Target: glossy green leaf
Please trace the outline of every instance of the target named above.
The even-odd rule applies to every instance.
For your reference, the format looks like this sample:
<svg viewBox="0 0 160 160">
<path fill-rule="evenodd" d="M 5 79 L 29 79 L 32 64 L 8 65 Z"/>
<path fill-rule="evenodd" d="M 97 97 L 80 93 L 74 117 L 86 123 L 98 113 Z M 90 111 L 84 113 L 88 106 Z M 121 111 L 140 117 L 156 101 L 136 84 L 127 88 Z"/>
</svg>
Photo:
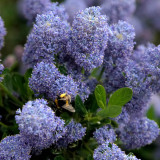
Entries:
<svg viewBox="0 0 160 160">
<path fill-rule="evenodd" d="M 81 99 L 79 95 L 77 95 L 75 101 L 75 109 L 77 114 L 78 112 L 81 116 L 85 116 L 87 112 L 87 111 L 84 105 L 82 100 Z"/>
<path fill-rule="evenodd" d="M 125 87 L 127 88 L 123 88 L 119 89 L 112 94 L 109 100 L 108 105 L 108 106 L 112 105 L 113 106 L 123 106 L 131 100 L 133 92 L 132 93 L 132 89 Z"/>
<path fill-rule="evenodd" d="M 58 156 L 57 156 L 53 159 L 56 160 L 64 160 L 66 159 L 62 156 L 60 155 Z"/>
<path fill-rule="evenodd" d="M 91 96 L 90 94 L 88 98 L 85 102 L 85 106 L 88 108 L 86 109 L 90 111 L 88 112 L 95 113 L 96 113 L 98 108 L 99 108 L 95 97 L 95 94 L 91 94 Z"/>
<path fill-rule="evenodd" d="M 97 85 L 95 89 L 95 95 L 97 102 L 98 106 L 103 109 L 107 108 L 106 107 L 106 93 L 105 88 L 101 85 Z"/>
<path fill-rule="evenodd" d="M 108 108 L 103 109 L 97 113 L 97 115 L 103 118 L 108 118 L 106 117 L 114 118 L 118 116 L 120 113 L 121 115 L 122 110 L 122 106 L 111 105 L 111 106 L 106 107 Z"/>
</svg>

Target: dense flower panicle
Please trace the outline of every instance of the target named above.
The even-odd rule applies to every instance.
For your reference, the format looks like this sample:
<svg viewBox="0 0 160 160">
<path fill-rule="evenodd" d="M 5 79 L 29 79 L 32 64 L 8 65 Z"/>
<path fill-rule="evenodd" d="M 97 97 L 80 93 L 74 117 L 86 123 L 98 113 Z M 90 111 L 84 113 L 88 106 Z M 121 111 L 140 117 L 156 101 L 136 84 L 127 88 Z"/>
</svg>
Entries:
<svg viewBox="0 0 160 160">
<path fill-rule="evenodd" d="M 57 147 L 60 148 L 67 148 L 68 145 L 72 143 L 82 139 L 85 135 L 86 129 L 86 127 L 84 127 L 79 123 L 77 123 L 72 120 L 66 127 L 67 132 L 65 134 L 62 138 L 60 138 L 56 144 Z"/>
<path fill-rule="evenodd" d="M 121 131 L 120 138 L 127 149 L 132 149 L 139 148 L 148 144 L 150 144 L 158 137 L 159 133 L 159 128 L 157 124 L 153 121 L 146 118 L 143 118 L 139 119 L 132 121 L 125 126 L 119 131 Z"/>
<path fill-rule="evenodd" d="M 61 20 L 67 21 L 69 19 L 69 15 L 68 15 L 66 10 L 64 6 L 62 5 L 58 5 L 60 4 L 56 2 L 54 3 L 53 3 L 45 9 L 43 13 L 46 13 L 51 11 L 55 14 L 53 15 L 60 17 Z"/>
<path fill-rule="evenodd" d="M 134 27 L 130 24 L 124 21 L 118 21 L 118 23 L 111 25 L 109 29 L 110 29 L 108 42 L 108 46 L 105 51 L 105 56 L 109 58 L 110 56 L 113 57 L 113 61 L 118 58 L 119 58 L 131 55 L 132 54 L 135 43 L 134 41 L 135 37 L 135 32 Z"/>
<path fill-rule="evenodd" d="M 158 64 L 158 59 L 156 61 L 155 57 L 158 58 L 158 54 L 157 52 L 152 52 L 156 49 L 154 45 L 148 44 L 148 46 L 146 47 L 142 45 L 137 48 L 134 52 L 132 56 L 130 56 L 127 60 L 127 65 L 125 68 L 125 72 L 126 80 L 125 85 L 131 88 L 132 88 L 134 95 L 138 96 L 142 96 L 147 93 L 150 92 L 151 92 L 151 86 L 150 88 L 151 83 L 154 79 L 157 73 L 155 75 L 155 68 L 159 66 L 155 66 Z"/>
<path fill-rule="evenodd" d="M 50 95 L 54 95 L 51 97 L 54 97 L 56 95 L 60 95 L 64 93 L 66 93 L 70 95 L 72 99 L 74 99 L 78 93 L 78 84 L 72 79 L 73 78 L 69 76 L 65 76 L 60 74 L 59 78 L 55 80 L 57 81 L 54 82 L 53 80 L 53 85 L 51 87 L 50 91 Z"/>
<path fill-rule="evenodd" d="M 103 66 L 105 67 L 104 81 L 104 85 L 106 89 L 107 92 L 110 93 L 116 90 L 125 86 L 125 79 L 124 70 L 126 66 L 127 58 L 129 56 L 132 54 L 135 42 L 134 43 L 135 33 L 133 26 L 128 23 L 124 21 L 120 21 L 116 24 L 114 24 L 110 26 L 109 38 L 108 41 L 108 46 L 105 51 L 105 54 Z"/>
<path fill-rule="evenodd" d="M 54 59 L 55 54 L 59 54 L 60 53 L 65 52 L 65 50 L 66 44 L 69 39 L 70 35 L 70 25 L 66 22 L 68 21 L 63 21 L 59 16 L 55 16 L 54 12 L 51 11 L 44 14 L 40 15 L 37 16 L 36 21 L 31 32 L 28 37 L 27 42 L 25 45 L 24 53 L 23 57 L 23 61 L 25 64 L 33 67 L 36 63 L 41 61 L 45 59 L 47 59 L 51 61 L 55 60 Z"/>
<path fill-rule="evenodd" d="M 0 65 L 0 75 L 1 75 L 4 69 L 4 67 L 1 63 Z M 2 76 L 1 78 L 0 76 L 0 83 L 3 79 Z"/>
<path fill-rule="evenodd" d="M 133 92 L 133 97 L 131 101 L 126 105 L 127 110 L 130 115 L 135 116 L 135 115 L 139 117 L 142 116 L 147 109 L 148 108 L 148 104 L 147 104 L 150 98 L 152 93 L 160 92 L 158 91 L 160 90 L 159 86 L 160 80 L 159 82 L 160 73 L 159 62 L 160 50 L 160 46 L 157 47 L 152 44 L 148 44 L 147 46 L 142 46 L 144 45 L 138 46 L 138 47 L 134 52 L 134 54 L 128 58 L 125 69 L 125 75 L 126 79 L 125 84 L 128 87 L 132 88 Z"/>
<path fill-rule="evenodd" d="M 1 141 L 0 144 L 0 159 L 3 160 L 28 160 L 32 157 L 29 155 L 31 151 L 31 147 L 27 144 L 24 142 L 23 137 L 23 136 L 17 134 L 17 135 L 12 136 L 8 136 Z"/>
<path fill-rule="evenodd" d="M 60 73 L 59 73 L 57 69 L 53 63 L 52 63 L 41 62 L 36 65 L 35 66 L 33 70 L 31 78 L 29 80 L 29 85 L 32 90 L 36 93 L 42 94 L 46 94 L 49 98 L 53 98 L 51 97 L 50 97 L 49 93 L 51 88 L 52 82 L 53 82 L 58 78 Z M 56 98 L 56 95 L 53 97 Z"/>
<path fill-rule="evenodd" d="M 0 49 L 3 47 L 4 43 L 4 37 L 6 34 L 6 30 L 4 26 L 4 23 L 1 17 L 0 18 Z"/>
<path fill-rule="evenodd" d="M 33 22 L 35 19 L 37 15 L 38 14 L 42 14 L 44 10 L 45 11 L 50 5 L 51 7 L 51 1 L 49 0 L 20 0 L 23 2 L 19 2 L 22 4 L 19 6 L 23 8 L 19 10 L 21 10 L 23 15 L 29 22 Z"/>
<path fill-rule="evenodd" d="M 73 58 L 70 55 L 66 54 L 62 54 L 58 56 L 59 63 L 64 65 L 67 71 L 67 74 L 71 76 L 77 84 L 78 86 L 78 93 L 82 99 L 83 101 L 88 98 L 91 92 L 92 92 L 95 87 L 96 81 L 94 79 L 94 83 L 92 80 L 89 80 L 85 77 L 88 77 L 88 73 L 86 74 L 82 74 L 82 68 L 81 68 L 75 63 Z M 90 87 L 94 87 L 94 88 L 92 88 Z"/>
<path fill-rule="evenodd" d="M 133 95 L 132 100 L 128 103 L 125 105 L 126 110 L 130 117 L 130 119 L 134 119 L 136 115 L 137 118 L 139 118 L 145 115 L 146 112 L 149 107 L 148 103 L 150 99 L 151 95 L 150 93 L 151 92 L 147 93 L 141 96 L 137 96 Z"/>
<path fill-rule="evenodd" d="M 95 139 L 96 139 L 99 144 L 102 144 L 106 142 L 106 141 L 110 143 L 114 143 L 116 139 L 116 135 L 114 129 L 111 128 L 111 126 L 104 126 L 104 127 L 97 129 L 96 130 L 93 134 Z"/>
<path fill-rule="evenodd" d="M 34 92 L 40 94 L 44 95 L 44 97 L 51 99 L 54 101 L 58 95 L 65 93 L 69 94 L 73 99 L 78 93 L 78 84 L 69 76 L 65 76 L 61 74 L 60 73 L 57 69 L 53 63 L 45 62 L 39 62 L 34 68 L 33 73 L 32 71 L 32 76 L 29 80 L 29 85 Z"/>
<path fill-rule="evenodd" d="M 82 81 L 77 81 L 78 89 L 78 93 L 83 101 L 87 99 L 91 93 L 91 91 L 87 83 L 86 83 Z"/>
<path fill-rule="evenodd" d="M 77 0 L 79 1 L 71 0 L 66 0 L 63 4 L 65 8 L 67 13 L 68 13 L 69 17 L 69 22 L 72 23 L 74 18 L 77 13 L 78 12 L 85 9 L 86 7 L 87 9 L 87 6 L 85 2 L 85 0 Z"/>
<path fill-rule="evenodd" d="M 100 11 L 100 7 L 89 7 L 91 8 L 87 8 L 83 11 L 78 13 L 74 19 L 72 26 L 71 39 L 68 43 L 67 48 L 69 54 L 75 59 L 75 63 L 85 70 L 89 71 L 99 66 L 103 63 L 104 53 L 105 48 L 107 47 L 108 35 L 108 26 L 107 19 L 105 15 L 101 15 Z"/>
<path fill-rule="evenodd" d="M 102 13 L 104 13 L 108 16 L 109 20 L 109 24 L 116 23 L 120 20 L 127 20 L 131 17 L 134 12 L 136 7 L 135 2 L 136 4 L 135 0 L 105 0 L 103 4 L 101 5 L 102 11 Z"/>
<path fill-rule="evenodd" d="M 115 144 L 114 143 L 110 145 L 108 142 L 105 142 L 96 149 L 95 148 L 93 156 L 94 160 L 132 160 L 129 156 L 126 155 L 125 152 L 124 152 Z M 139 160 L 137 159 L 136 158 L 136 156 L 133 160 Z"/>
<path fill-rule="evenodd" d="M 150 77 L 150 82 L 151 80 L 150 86 L 152 90 L 154 93 L 158 93 L 160 90 L 160 64 L 159 57 L 160 59 L 160 45 L 156 47 L 157 46 L 151 45 L 150 46 L 147 51 L 146 53 L 146 57 L 147 55 L 149 60 L 148 64 L 149 62 L 148 66 L 150 67 L 148 67 L 150 70 L 150 72 L 148 72 L 148 77 Z"/>
<path fill-rule="evenodd" d="M 125 160 L 139 160 L 141 159 L 137 159 L 135 156 L 131 155 L 127 155 L 127 159 Z"/>
<path fill-rule="evenodd" d="M 103 77 L 104 85 L 105 88 L 107 93 L 110 93 L 116 91 L 117 89 L 125 87 L 125 82 L 124 69 L 126 65 L 126 58 L 119 59 L 116 61 L 116 65 L 111 66 L 111 62 L 110 65 L 108 60 L 107 64 L 105 61 L 104 66 L 105 68 Z"/>
<path fill-rule="evenodd" d="M 46 101 L 43 99 L 38 99 L 36 100 L 27 102 L 23 107 L 21 112 L 20 108 L 16 113 L 17 114 L 15 117 L 16 121 L 19 126 L 20 134 L 24 137 L 26 142 L 30 144 L 31 147 L 32 145 L 33 150 L 37 150 L 40 151 L 45 148 L 47 148 L 57 141 L 58 139 L 62 137 L 66 130 L 65 131 L 64 124 L 65 122 L 61 119 L 60 118 L 55 116 L 55 114 L 50 107 L 47 106 L 47 101 Z"/>
<path fill-rule="evenodd" d="M 148 44 L 147 46 L 142 46 L 144 45 L 138 46 L 138 47 L 134 52 L 127 60 L 125 69 L 124 74 L 125 72 L 125 86 L 132 88 L 133 92 L 133 97 L 131 101 L 127 104 L 126 105 L 126 109 L 132 118 L 136 115 L 137 117 L 141 117 L 145 112 L 149 106 L 148 107 L 148 102 L 153 92 L 158 92 L 159 90 L 159 72 L 160 74 L 159 64 L 160 48 L 159 46 L 157 47 L 152 44 Z"/>
</svg>

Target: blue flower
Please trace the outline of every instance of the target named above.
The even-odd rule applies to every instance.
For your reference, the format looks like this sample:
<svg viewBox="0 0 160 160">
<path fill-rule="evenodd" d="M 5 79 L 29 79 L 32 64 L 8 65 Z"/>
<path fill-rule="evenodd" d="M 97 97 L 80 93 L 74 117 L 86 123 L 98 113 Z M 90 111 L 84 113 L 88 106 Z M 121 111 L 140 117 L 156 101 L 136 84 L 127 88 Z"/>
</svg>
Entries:
<svg viewBox="0 0 160 160">
<path fill-rule="evenodd" d="M 108 16 L 109 20 L 110 25 L 112 23 L 116 23 L 120 20 L 127 20 L 132 16 L 134 12 L 136 7 L 136 3 L 135 0 L 104 0 L 104 4 L 103 2 L 101 6 L 102 10 L 102 13 L 104 13 Z"/>
<path fill-rule="evenodd" d="M 108 25 L 106 16 L 100 14 L 100 7 L 89 7 L 91 8 L 86 8 L 85 10 L 78 13 L 74 19 L 72 26 L 71 38 L 69 42 L 68 43 L 67 48 L 68 54 L 75 59 L 75 63 L 82 68 L 87 71 L 90 71 L 95 68 L 99 66 L 103 63 L 104 53 L 105 48 L 107 47 L 108 35 Z"/>
<path fill-rule="evenodd" d="M 110 26 L 110 29 L 108 42 L 108 46 L 105 51 L 105 54 L 103 66 L 105 67 L 104 81 L 104 85 L 106 89 L 107 92 L 110 93 L 116 90 L 125 86 L 125 79 L 124 70 L 126 66 L 127 60 L 127 58 L 131 55 L 132 55 L 135 42 L 134 43 L 135 33 L 133 26 L 128 23 L 124 21 L 120 21 L 116 24 L 114 24 Z"/>
<path fill-rule="evenodd" d="M 1 141 L 0 144 L 0 159 L 3 160 L 11 160 L 9 159 L 16 160 L 29 160 L 31 157 L 30 153 L 31 151 L 31 147 L 26 143 L 25 142 L 23 138 L 24 137 L 18 134 L 13 136 L 8 136 Z"/>
<path fill-rule="evenodd" d="M 4 37 L 6 34 L 6 30 L 4 26 L 4 23 L 1 17 L 0 18 L 0 49 L 3 47 L 4 43 Z"/>
<path fill-rule="evenodd" d="M 143 118 L 139 119 L 130 121 L 127 125 L 120 129 L 120 138 L 124 144 L 126 148 L 127 149 L 131 149 L 140 148 L 148 144 L 150 144 L 158 137 L 159 133 L 159 128 L 155 121 L 150 120 L 146 118 Z"/>
<path fill-rule="evenodd" d="M 93 156 L 94 160 L 132 160 L 131 158 L 135 158 L 133 160 L 138 160 L 137 158 L 132 156 L 132 157 L 126 155 L 125 152 L 122 151 L 117 145 L 113 143 L 114 144 L 109 144 L 109 142 L 105 142 L 96 149 L 95 148 Z"/>
<path fill-rule="evenodd" d="M 32 67 L 37 63 L 45 59 L 52 61 L 54 60 L 55 56 L 56 55 L 65 52 L 66 44 L 70 37 L 70 33 L 71 29 L 69 23 L 68 25 L 67 21 L 63 20 L 58 16 L 55 15 L 54 12 L 51 11 L 44 14 L 40 15 L 37 16 L 36 21 L 33 27 L 33 29 L 29 35 L 27 39 L 27 43 L 25 45 L 24 53 L 23 58 L 23 62 L 27 65 L 31 66 Z"/>
<path fill-rule="evenodd" d="M 60 73 L 57 69 L 53 63 L 45 62 L 40 62 L 42 63 L 38 63 L 34 68 L 33 73 L 32 71 L 32 76 L 29 80 L 29 85 L 34 92 L 43 95 L 47 98 L 52 100 L 53 101 L 60 95 L 64 93 L 65 93 L 69 94 L 72 98 L 73 100 L 78 93 L 78 84 L 69 76 L 65 76 L 61 74 Z"/>
<path fill-rule="evenodd" d="M 65 134 L 62 138 L 60 138 L 56 144 L 57 147 L 60 148 L 67 148 L 68 145 L 72 143 L 82 139 L 84 136 L 86 131 L 86 127 L 84 127 L 79 123 L 77 123 L 72 120 L 66 127 L 67 132 Z"/>
<path fill-rule="evenodd" d="M 1 75 L 4 69 L 4 67 L 1 63 L 0 65 L 0 75 Z M 3 79 L 3 77 L 0 77 L 0 83 Z"/>
<path fill-rule="evenodd" d="M 22 9 L 20 9 L 20 10 L 24 16 L 30 23 L 34 21 L 37 15 L 38 14 L 42 14 L 44 10 L 45 11 L 50 5 L 51 7 L 51 1 L 49 0 L 22 0 L 21 5 L 20 3 L 20 7 L 22 7 Z"/>
<path fill-rule="evenodd" d="M 109 126 L 104 126 L 104 127 L 97 129 L 96 130 L 93 134 L 95 139 L 96 139 L 99 144 L 102 144 L 106 142 L 106 141 L 110 143 L 113 143 L 116 139 L 116 135 L 114 129 L 113 129 Z"/>
<path fill-rule="evenodd" d="M 47 102 L 43 99 L 35 99 L 37 100 L 27 102 L 23 107 L 22 110 L 17 110 L 15 118 L 17 123 L 19 127 L 20 133 L 24 138 L 26 142 L 32 146 L 32 149 L 36 151 L 40 151 L 45 148 L 48 148 L 60 138 L 61 138 L 66 131 L 64 127 L 64 121 L 58 117 L 55 116 L 55 114 L 50 107 L 47 106 Z"/>
</svg>

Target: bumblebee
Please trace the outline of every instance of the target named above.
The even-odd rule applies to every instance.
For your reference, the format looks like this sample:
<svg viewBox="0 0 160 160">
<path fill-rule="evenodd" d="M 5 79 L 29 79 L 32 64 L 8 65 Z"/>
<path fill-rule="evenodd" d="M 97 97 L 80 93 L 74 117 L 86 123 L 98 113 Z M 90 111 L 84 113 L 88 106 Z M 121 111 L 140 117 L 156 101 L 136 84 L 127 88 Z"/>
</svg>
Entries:
<svg viewBox="0 0 160 160">
<path fill-rule="evenodd" d="M 75 112 L 75 110 L 71 104 L 70 105 L 71 101 L 71 96 L 66 93 L 63 93 L 65 94 L 61 94 L 60 97 L 59 95 L 57 99 L 55 99 L 55 103 L 57 107 L 57 108 L 61 108 L 61 107 L 71 112 Z"/>
</svg>

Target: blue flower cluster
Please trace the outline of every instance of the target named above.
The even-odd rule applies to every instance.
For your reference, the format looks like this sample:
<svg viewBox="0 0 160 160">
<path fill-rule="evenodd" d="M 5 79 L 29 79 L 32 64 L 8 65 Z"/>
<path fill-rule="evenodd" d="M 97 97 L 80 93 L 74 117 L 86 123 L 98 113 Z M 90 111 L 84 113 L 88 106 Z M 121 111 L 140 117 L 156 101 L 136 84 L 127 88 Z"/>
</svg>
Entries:
<svg viewBox="0 0 160 160">
<path fill-rule="evenodd" d="M 54 12 L 54 14 L 59 16 L 60 17 L 62 18 L 60 19 L 68 19 L 68 15 L 65 10 L 65 8 L 57 3 L 52 3 L 51 0 L 20 0 L 19 2 L 19 6 L 18 6 L 21 13 L 28 21 L 29 24 L 35 21 L 35 20 L 38 14 L 39 15 L 40 15 L 46 12 L 50 11 Z"/>
<path fill-rule="evenodd" d="M 1 75 L 4 69 L 4 67 L 1 63 L 0 65 L 0 75 Z M 0 83 L 3 79 L 3 77 L 0 77 Z"/>
<path fill-rule="evenodd" d="M 21 112 L 20 108 L 19 110 L 17 110 L 15 118 L 17 123 L 19 127 L 20 133 L 27 144 L 28 144 L 32 147 L 33 151 L 40 151 L 45 148 L 47 148 L 53 144 L 60 138 L 65 134 L 66 130 L 64 127 L 64 121 L 57 117 L 50 107 L 47 106 L 47 102 L 45 100 L 41 99 L 36 99 L 38 100 L 27 102 L 23 107 Z"/>
<path fill-rule="evenodd" d="M 64 21 L 57 15 L 55 15 L 55 13 L 51 11 L 44 14 L 40 15 L 37 16 L 36 21 L 31 32 L 28 37 L 27 42 L 25 46 L 23 60 L 24 63 L 33 67 L 34 65 L 42 60 L 47 59 L 51 61 L 53 61 L 55 57 L 54 58 L 55 54 L 57 54 L 63 52 L 65 52 L 65 46 L 67 42 L 69 39 L 70 29 L 70 25 L 66 22 L 68 21 Z"/>
<path fill-rule="evenodd" d="M 4 37 L 6 34 L 6 30 L 4 26 L 4 23 L 1 17 L 0 18 L 0 50 L 1 50 L 4 44 Z M 4 67 L 1 63 L 0 65 L 0 75 L 1 75 L 4 69 Z M 1 78 L 0 76 L 0 83 L 3 79 L 2 76 Z"/>
<path fill-rule="evenodd" d="M 21 6 L 18 6 L 23 8 L 19 10 L 21 10 L 23 15 L 29 22 L 33 22 L 35 19 L 37 15 L 37 14 L 41 14 L 44 10 L 48 10 L 46 9 L 51 5 L 51 1 L 49 0 L 21 0 L 20 5 Z"/>
<path fill-rule="evenodd" d="M 101 15 L 100 10 L 102 9 L 99 7 L 90 7 L 92 8 L 88 8 L 83 11 L 79 12 L 76 16 L 73 21 L 72 28 L 71 37 L 70 41 L 67 45 L 67 50 L 70 55 L 75 59 L 75 63 L 79 66 L 84 68 L 84 70 L 89 71 L 90 71 L 95 68 L 100 66 L 103 62 L 104 54 L 104 50 L 105 50 L 107 46 L 108 36 L 108 26 L 107 19 L 105 15 Z"/>
<path fill-rule="evenodd" d="M 6 30 L 4 26 L 4 23 L 1 17 L 0 18 L 0 49 L 3 47 L 4 43 L 4 37 L 6 34 Z"/>
<path fill-rule="evenodd" d="M 135 45 L 135 31 L 133 26 L 124 20 L 128 20 L 135 9 L 135 0 L 110 1 L 106 0 L 104 4 L 100 2 L 102 5 L 102 11 L 100 7 L 92 7 L 84 9 L 85 7 L 84 1 L 79 1 L 82 5 L 77 11 L 69 9 L 67 5 L 74 2 L 67 0 L 64 4 L 69 14 L 69 22 L 64 8 L 58 9 L 57 4 L 53 4 L 54 9 L 37 16 L 36 21 L 31 32 L 28 37 L 23 58 L 24 63 L 31 66 L 33 69 L 32 76 L 29 80 L 29 85 L 32 90 L 42 96 L 53 101 L 62 93 L 68 93 L 74 99 L 78 93 L 83 101 L 88 98 L 89 94 L 93 91 L 93 87 L 98 83 L 95 79 L 89 79 L 91 71 L 98 67 L 104 71 L 100 83 L 103 83 L 107 93 L 111 94 L 118 89 L 124 87 L 130 87 L 133 91 L 133 98 L 123 109 L 122 113 L 114 119 L 119 125 L 119 131 L 122 142 L 129 148 L 138 148 L 150 143 L 158 136 L 159 130 L 157 125 L 151 121 L 143 117 L 148 106 L 147 104 L 150 98 L 152 93 L 156 93 L 160 91 L 160 71 L 159 67 L 160 51 L 160 46 L 157 47 L 151 44 L 145 46 L 141 45 L 134 49 Z M 115 144 L 108 145 L 116 140 L 116 136 L 114 130 L 108 126 L 104 126 L 94 132 L 94 137 L 100 145 L 94 155 L 95 159 L 115 159 L 137 159 L 133 157 L 125 155 Z M 84 136 L 86 129 L 80 124 L 72 121 L 65 127 L 66 133 L 58 141 L 56 144 L 59 148 L 66 148 L 71 143 L 80 139 Z M 59 73 L 62 66 L 66 69 L 66 73 Z M 147 137 L 141 137 L 144 133 L 143 130 L 145 130 Z M 132 130 L 135 131 L 132 137 Z M 137 117 L 136 121 L 132 118 Z M 156 133 L 152 133 L 154 129 Z M 131 126 L 132 122 L 135 125 Z M 128 133 L 131 135 L 127 137 Z"/>
<path fill-rule="evenodd" d="M 124 87 L 125 82 L 125 78 L 123 73 L 126 66 L 127 58 L 128 56 L 132 55 L 133 50 L 135 42 L 134 43 L 135 33 L 133 26 L 128 23 L 124 21 L 119 21 L 119 22 L 110 26 L 109 38 L 108 42 L 108 46 L 105 51 L 104 63 L 103 64 L 105 68 L 104 81 L 105 87 L 107 92 L 109 93 L 118 89 L 119 88 Z"/>
<path fill-rule="evenodd" d="M 127 149 L 132 149 L 139 148 L 148 144 L 152 143 L 158 136 L 160 132 L 158 125 L 153 121 L 146 118 L 142 118 L 134 121 L 133 120 L 130 122 L 125 126 L 121 130 L 121 132 L 120 137 L 122 141 Z"/>
<path fill-rule="evenodd" d="M 86 129 L 86 127 L 84 127 L 79 123 L 77 123 L 72 120 L 65 128 L 66 128 L 66 132 L 64 136 L 57 141 L 56 146 L 56 147 L 61 148 L 67 148 L 68 145 L 72 143 L 82 139 L 85 135 Z"/>
<path fill-rule="evenodd" d="M 18 160 L 28 160 L 32 157 L 30 156 L 31 148 L 26 142 L 25 144 L 23 137 L 20 135 L 19 134 L 12 136 L 8 136 L 1 141 L 0 146 L 0 159 L 3 160 L 11 160 L 9 159 Z"/>
<path fill-rule="evenodd" d="M 136 7 L 135 4 L 136 3 L 135 0 L 104 0 L 104 2 L 101 6 L 103 14 L 104 12 L 109 18 L 109 22 L 110 24 L 115 23 L 116 23 L 120 20 L 127 20 L 132 16 L 134 12 Z"/>
<path fill-rule="evenodd" d="M 114 129 L 113 129 L 109 126 L 104 126 L 104 127 L 97 129 L 96 130 L 93 134 L 95 139 L 96 139 L 99 144 L 102 144 L 106 142 L 106 141 L 110 143 L 112 143 L 116 141 L 116 135 Z"/>
<path fill-rule="evenodd" d="M 105 142 L 107 143 L 104 143 L 101 145 L 96 149 L 95 150 L 93 156 L 94 160 L 139 160 L 136 157 L 132 156 L 127 156 L 117 145 L 113 143 L 114 144 L 109 144 L 109 142 Z"/>
<path fill-rule="evenodd" d="M 29 84 L 31 88 L 34 92 L 42 95 L 46 95 L 46 97 L 54 101 L 57 97 L 58 96 L 64 93 L 70 94 L 73 99 L 78 93 L 78 86 L 76 82 L 75 83 L 71 76 L 65 76 L 61 74 L 60 73 L 53 63 L 47 62 L 43 62 L 43 61 L 35 65 L 34 69 L 32 73 L 32 77 L 29 80 Z"/>
</svg>

